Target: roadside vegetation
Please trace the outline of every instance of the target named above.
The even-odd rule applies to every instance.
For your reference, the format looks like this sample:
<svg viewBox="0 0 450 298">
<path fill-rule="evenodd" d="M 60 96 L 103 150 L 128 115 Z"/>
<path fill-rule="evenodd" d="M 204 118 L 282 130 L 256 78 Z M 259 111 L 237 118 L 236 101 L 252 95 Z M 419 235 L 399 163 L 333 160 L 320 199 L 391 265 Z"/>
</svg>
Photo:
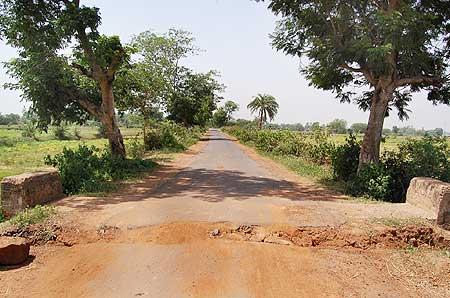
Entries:
<svg viewBox="0 0 450 298">
<path fill-rule="evenodd" d="M 281 163 L 303 176 L 311 177 L 328 186 L 333 187 L 353 196 L 366 196 L 373 199 L 394 202 L 404 202 L 409 184 L 412 178 L 420 176 L 431 177 L 445 181 L 450 182 L 450 147 L 446 138 L 437 136 L 427 136 L 406 140 L 398 145 L 396 149 L 386 149 L 383 153 L 378 164 L 371 164 L 358 171 L 361 142 L 352 134 L 348 135 L 345 141 L 336 142 L 332 135 L 325 129 L 319 128 L 310 133 L 305 133 L 286 130 L 257 129 L 255 125 L 247 124 L 247 126 L 232 125 L 223 130 L 239 139 L 242 143 L 252 146 L 273 159 Z"/>
</svg>

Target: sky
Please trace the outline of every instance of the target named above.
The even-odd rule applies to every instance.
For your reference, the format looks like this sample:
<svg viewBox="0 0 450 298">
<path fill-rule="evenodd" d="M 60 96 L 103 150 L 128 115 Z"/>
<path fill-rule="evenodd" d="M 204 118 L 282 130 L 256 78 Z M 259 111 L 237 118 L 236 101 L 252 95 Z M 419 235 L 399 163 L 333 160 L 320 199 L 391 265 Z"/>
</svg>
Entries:
<svg viewBox="0 0 450 298">
<path fill-rule="evenodd" d="M 151 29 L 157 32 L 165 32 L 172 27 L 191 31 L 196 39 L 196 43 L 203 51 L 197 56 L 189 59 L 186 63 L 197 71 L 204 72 L 213 69 L 219 71 L 221 75 L 220 79 L 227 87 L 223 95 L 226 100 L 234 100 L 241 107 L 234 117 L 251 119 L 252 115 L 245 107 L 257 93 L 267 93 L 277 97 L 280 107 L 275 123 L 304 123 L 318 121 L 325 124 L 335 119 L 346 119 L 349 124 L 357 122 L 367 122 L 368 113 L 360 111 L 355 104 L 341 104 L 332 93 L 319 90 L 309 86 L 307 81 L 299 72 L 299 60 L 275 51 L 271 48 L 269 34 L 273 32 L 277 18 L 263 4 L 248 0 L 129 0 L 125 1 L 115 0 L 81 0 L 82 4 L 99 7 L 102 17 L 101 33 L 112 35 L 119 35 L 123 42 L 128 42 L 133 35 Z M 412 112 L 408 121 L 401 122 L 394 113 L 385 121 L 385 127 L 412 125 L 417 128 L 433 129 L 439 126 L 450 132 L 450 107 L 442 105 L 434 106 L 426 100 L 426 94 L 416 94 L 410 106 Z M 0 113 L 20 113 L 24 106 L 19 93 L 0 88 Z M 16 55 L 15 51 L 0 41 L 0 61 L 7 61 Z M 0 65 L 0 86 L 11 80 L 5 72 L 4 68 Z"/>
</svg>

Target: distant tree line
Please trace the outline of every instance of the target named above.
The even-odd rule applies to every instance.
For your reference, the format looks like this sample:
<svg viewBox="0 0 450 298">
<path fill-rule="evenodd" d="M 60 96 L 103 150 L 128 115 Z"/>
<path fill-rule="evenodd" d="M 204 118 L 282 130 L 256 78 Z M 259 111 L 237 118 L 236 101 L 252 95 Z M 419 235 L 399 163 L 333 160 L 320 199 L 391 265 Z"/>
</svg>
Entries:
<svg viewBox="0 0 450 298">
<path fill-rule="evenodd" d="M 17 125 L 21 123 L 21 116 L 17 114 L 9 113 L 11 114 L 4 114 L 4 115 L 0 113 L 0 125 Z"/>
<path fill-rule="evenodd" d="M 345 134 L 351 132 L 357 134 L 364 134 L 367 128 L 367 123 L 354 123 L 349 126 L 346 120 L 340 119 L 336 119 L 326 124 L 322 124 L 319 122 L 307 122 L 304 126 L 302 123 L 284 124 L 269 124 L 266 128 L 278 130 L 284 129 L 293 131 L 312 132 L 321 129 L 326 129 L 333 134 Z M 427 135 L 438 136 L 444 136 L 446 133 L 443 128 L 437 128 L 429 130 L 415 128 L 412 126 L 398 127 L 400 126 L 393 126 L 392 129 L 388 128 L 383 128 L 383 135 L 413 136 L 423 136 Z M 245 120 L 240 120 L 241 124 Z"/>
</svg>

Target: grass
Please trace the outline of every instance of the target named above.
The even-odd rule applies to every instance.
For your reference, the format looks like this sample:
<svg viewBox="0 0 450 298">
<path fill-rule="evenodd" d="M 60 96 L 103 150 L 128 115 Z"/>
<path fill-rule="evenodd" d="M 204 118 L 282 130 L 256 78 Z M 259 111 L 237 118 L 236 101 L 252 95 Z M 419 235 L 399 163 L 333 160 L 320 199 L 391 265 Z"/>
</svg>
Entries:
<svg viewBox="0 0 450 298">
<path fill-rule="evenodd" d="M 388 135 L 390 136 L 386 136 L 384 142 L 381 143 L 381 150 L 384 151 L 389 151 L 396 150 L 400 144 L 404 143 L 405 142 L 409 139 L 418 139 L 422 137 L 418 136 L 404 136 Z M 341 144 L 345 143 L 346 137 L 348 137 L 348 135 L 344 134 L 336 134 L 331 136 L 332 141 L 336 143 L 337 144 Z M 356 136 L 358 140 L 362 140 L 363 136 L 364 135 L 360 134 Z M 450 146 L 450 138 L 446 138 L 448 139 L 448 143 Z"/>
<path fill-rule="evenodd" d="M 84 127 L 80 128 L 82 140 L 58 140 L 50 139 L 53 137 L 51 133 L 47 134 L 42 133 L 38 135 L 39 141 L 29 139 L 21 137 L 21 129 L 14 127 L 0 126 L 0 180 L 5 177 L 20 174 L 26 172 L 34 171 L 49 167 L 44 164 L 44 157 L 48 155 L 54 155 L 61 152 L 64 147 L 71 148 L 77 148 L 79 144 L 93 145 L 99 147 L 107 146 L 108 142 L 106 139 L 99 139 L 95 136 L 97 129 L 90 127 Z M 125 143 L 129 142 L 130 137 L 137 135 L 140 130 L 134 129 L 121 128 L 125 139 Z M 8 145 L 1 145 L 6 143 Z"/>
<path fill-rule="evenodd" d="M 16 215 L 9 220 L 10 223 L 22 229 L 30 225 L 41 223 L 56 213 L 54 207 L 48 206 L 42 206 L 38 205 L 33 208 L 28 208 L 21 212 Z"/>
<path fill-rule="evenodd" d="M 428 224 L 427 220 L 418 217 L 402 218 L 387 217 L 385 218 L 378 218 L 373 220 L 374 225 L 375 224 L 380 224 L 388 227 L 395 228 L 400 228 L 405 227 L 411 225 L 417 226 L 422 225 L 426 225 Z"/>
</svg>

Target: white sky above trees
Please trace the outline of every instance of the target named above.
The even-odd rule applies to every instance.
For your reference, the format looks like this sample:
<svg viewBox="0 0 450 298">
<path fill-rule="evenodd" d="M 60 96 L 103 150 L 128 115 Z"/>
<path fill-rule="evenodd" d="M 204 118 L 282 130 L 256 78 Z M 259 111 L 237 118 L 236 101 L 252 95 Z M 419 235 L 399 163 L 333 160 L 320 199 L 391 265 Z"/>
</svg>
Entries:
<svg viewBox="0 0 450 298">
<path fill-rule="evenodd" d="M 261 4 L 248 0 L 130 0 L 126 1 L 112 0 L 81 0 L 82 4 L 99 6 L 103 21 L 101 32 L 110 35 L 119 35 L 123 42 L 128 42 L 132 36 L 146 30 L 152 29 L 158 32 L 164 32 L 173 27 L 188 30 L 195 36 L 197 45 L 204 50 L 201 54 L 186 61 L 188 65 L 198 71 L 218 70 L 221 74 L 220 80 L 227 86 L 224 96 L 226 100 L 236 101 L 240 106 L 240 111 L 234 115 L 238 118 L 253 118 L 245 107 L 256 93 L 269 93 L 276 97 L 280 105 L 280 110 L 275 122 L 279 123 L 316 122 L 327 123 L 337 118 L 344 119 L 350 124 L 356 122 L 367 122 L 368 114 L 359 110 L 355 104 L 341 104 L 331 93 L 318 90 L 308 86 L 308 82 L 298 72 L 299 60 L 277 52 L 271 48 L 269 35 L 275 27 L 276 17 Z M 385 127 L 412 125 L 417 128 L 433 129 L 439 126 L 450 132 L 450 107 L 442 105 L 434 106 L 426 100 L 426 94 L 416 94 L 410 107 L 411 111 L 409 121 L 400 122 L 395 113 L 386 119 Z M 0 89 L 0 113 L 20 113 L 23 109 L 24 103 L 20 102 L 19 93 Z M 6 61 L 14 57 L 15 51 L 0 41 L 0 61 Z M 11 80 L 0 65 L 0 85 Z"/>
</svg>

